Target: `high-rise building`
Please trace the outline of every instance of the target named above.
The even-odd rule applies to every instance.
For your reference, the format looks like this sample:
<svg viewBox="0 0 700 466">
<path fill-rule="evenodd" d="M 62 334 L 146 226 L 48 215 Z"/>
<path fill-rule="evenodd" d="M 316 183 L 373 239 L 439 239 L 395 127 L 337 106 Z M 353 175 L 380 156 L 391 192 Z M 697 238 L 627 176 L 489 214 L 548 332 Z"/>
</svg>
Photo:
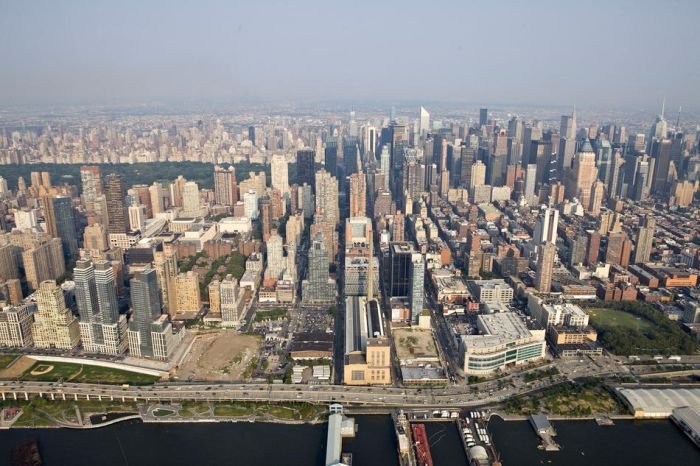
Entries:
<svg viewBox="0 0 700 466">
<path fill-rule="evenodd" d="M 173 249 L 172 251 L 154 251 L 153 267 L 156 273 L 158 287 L 160 291 L 162 307 L 163 311 L 172 315 L 176 312 L 176 292 L 177 286 L 175 280 L 178 274 L 177 259 L 176 253 Z"/>
<path fill-rule="evenodd" d="M 647 215 L 644 220 L 644 224 L 638 230 L 637 240 L 635 248 L 634 263 L 644 263 L 649 261 L 656 226 L 656 222 L 653 216 Z"/>
<path fill-rule="evenodd" d="M 32 327 L 34 320 L 33 316 L 36 310 L 36 303 L 26 303 L 18 304 L 0 309 L 0 346 L 5 347 L 24 348 L 31 347 L 33 343 Z"/>
<path fill-rule="evenodd" d="M 34 315 L 34 323 L 31 328 L 35 347 L 42 349 L 58 349 L 71 350 L 77 348 L 80 342 L 80 336 L 79 323 L 70 310 L 66 307 L 66 303 L 62 288 L 52 280 L 47 280 L 41 282 L 36 294 L 37 311 Z"/>
<path fill-rule="evenodd" d="M 271 164 L 271 186 L 279 190 L 286 202 L 289 197 L 288 164 L 284 155 L 277 154 L 272 157 Z"/>
<path fill-rule="evenodd" d="M 420 109 L 419 132 L 421 138 L 424 138 L 430 131 L 430 114 L 425 108 L 421 106 Z"/>
<path fill-rule="evenodd" d="M 624 232 L 609 232 L 608 237 L 607 248 L 605 258 L 605 262 L 611 265 L 619 265 L 626 268 L 628 266 L 631 252 L 631 241 L 629 240 Z"/>
<path fill-rule="evenodd" d="M 51 236 L 60 238 L 63 247 L 63 251 L 66 262 L 69 262 L 78 256 L 78 250 L 77 235 L 71 198 L 63 196 L 46 198 L 46 219 L 47 231 Z"/>
<path fill-rule="evenodd" d="M 256 192 L 251 190 L 244 193 L 243 196 L 244 208 L 245 216 L 250 219 L 253 220 L 257 219 L 259 215 L 258 204 L 258 196 Z"/>
<path fill-rule="evenodd" d="M 113 234 L 128 233 L 128 228 L 126 206 L 125 202 L 126 196 L 126 189 L 123 181 L 121 175 L 112 173 L 106 176 L 105 181 L 105 192 L 107 211 L 107 230 L 108 234 Z"/>
<path fill-rule="evenodd" d="M 663 139 L 653 139 L 651 145 L 651 150 L 650 155 L 655 160 L 653 178 L 651 192 L 655 194 L 659 194 L 666 193 L 668 186 L 668 181 L 671 162 L 672 141 L 664 137 Z"/>
<path fill-rule="evenodd" d="M 143 206 L 135 203 L 128 207 L 129 224 L 131 230 L 142 230 L 145 224 L 145 210 Z"/>
<path fill-rule="evenodd" d="M 333 225 L 337 225 L 339 221 L 338 198 L 338 180 L 323 169 L 322 169 L 315 174 L 316 198 L 316 207 L 315 216 L 322 222 Z"/>
<path fill-rule="evenodd" d="M 175 279 L 176 297 L 176 314 L 192 314 L 196 315 L 201 309 L 201 300 L 199 282 L 199 275 L 195 272 L 191 270 L 187 272 L 178 274 Z"/>
<path fill-rule="evenodd" d="M 228 275 L 220 282 L 219 291 L 219 303 L 222 321 L 221 322 L 221 327 L 229 327 L 239 325 L 243 316 L 238 313 L 241 307 L 239 301 L 239 289 L 238 282 L 232 275 Z"/>
<path fill-rule="evenodd" d="M 350 175 L 349 189 L 350 193 L 350 217 L 363 217 L 366 215 L 367 193 L 364 171 L 360 171 Z"/>
<path fill-rule="evenodd" d="M 153 321 L 161 315 L 161 302 L 155 269 L 148 268 L 144 270 L 136 272 L 130 282 L 130 289 L 132 313 L 128 331 L 129 351 L 131 355 L 142 357 L 154 357 L 154 352 L 151 328 Z"/>
<path fill-rule="evenodd" d="M 188 181 L 184 183 L 182 191 L 183 205 L 183 210 L 182 215 L 185 217 L 198 217 L 201 213 L 199 194 L 199 188 L 196 182 L 192 181 Z"/>
<path fill-rule="evenodd" d="M 338 147 L 338 138 L 330 136 L 326 139 L 326 143 L 324 151 L 324 166 L 327 171 L 333 175 L 337 176 Z"/>
<path fill-rule="evenodd" d="M 95 255 L 99 252 L 107 250 L 109 247 L 109 243 L 107 237 L 107 232 L 101 224 L 97 223 L 85 227 L 83 239 L 83 248 L 88 251 L 91 255 Z"/>
<path fill-rule="evenodd" d="M 470 181 L 468 186 L 471 194 L 475 186 L 485 185 L 486 181 L 486 167 L 482 161 L 478 160 L 471 166 L 471 170 Z"/>
<path fill-rule="evenodd" d="M 297 150 L 297 184 L 302 185 L 305 183 L 312 187 L 312 191 L 315 186 L 315 168 L 314 164 L 315 156 L 315 151 L 310 149 Z"/>
<path fill-rule="evenodd" d="M 30 289 L 34 290 L 38 289 L 40 284 L 47 280 L 55 280 L 62 276 L 65 272 L 65 264 L 62 243 L 60 238 L 53 238 L 51 240 L 35 245 L 29 249 L 25 249 L 22 253 L 22 262 L 24 266 L 26 279 Z"/>
<path fill-rule="evenodd" d="M 154 215 L 161 213 L 165 211 L 164 196 L 164 191 L 162 186 L 159 182 L 155 181 L 152 186 L 148 187 L 151 203 L 152 211 Z"/>
<path fill-rule="evenodd" d="M 262 235 L 263 241 L 267 242 L 270 237 L 272 229 L 272 205 L 271 201 L 269 197 L 265 196 L 259 202 L 261 223 L 262 231 Z"/>
<path fill-rule="evenodd" d="M 594 182 L 597 178 L 597 169 L 595 164 L 596 156 L 589 141 L 586 139 L 574 162 L 574 180 L 575 180 L 573 197 L 577 197 L 583 206 L 586 207 L 590 205 L 591 190 Z"/>
<path fill-rule="evenodd" d="M 488 123 L 488 109 L 486 108 L 480 108 L 479 113 L 479 126 L 482 127 L 486 126 Z"/>
<path fill-rule="evenodd" d="M 5 279 L 16 279 L 20 278 L 19 263 L 20 258 L 19 253 L 19 248 L 9 244 L 4 245 L 0 245 L 0 280 Z"/>
<path fill-rule="evenodd" d="M 101 171 L 99 166 L 80 166 L 80 174 L 82 189 L 82 201 L 88 216 L 95 213 L 95 202 L 99 196 L 103 195 L 103 188 L 101 176 Z"/>
<path fill-rule="evenodd" d="M 559 214 L 559 210 L 552 208 L 545 208 L 540 213 L 536 221 L 534 230 L 533 239 L 536 245 L 549 242 L 552 243 L 556 243 Z"/>
<path fill-rule="evenodd" d="M 238 201 L 238 188 L 236 179 L 235 166 L 230 166 L 227 170 L 218 165 L 214 167 L 214 185 L 215 201 L 217 205 L 232 206 Z"/>
<path fill-rule="evenodd" d="M 302 299 L 305 304 L 334 304 L 336 295 L 335 282 L 330 280 L 328 262 L 328 241 L 323 233 L 319 231 L 312 238 L 308 255 L 308 274 L 307 279 L 302 282 Z"/>
<path fill-rule="evenodd" d="M 119 316 L 119 311 L 113 270 L 111 264 L 107 261 L 100 261 L 93 264 L 87 260 L 79 260 L 74 269 L 75 293 L 77 306 L 80 316 L 80 331 L 83 348 L 86 352 L 119 355 L 125 352 L 128 346 L 126 316 Z"/>
<path fill-rule="evenodd" d="M 418 323 L 418 319 L 423 310 L 424 302 L 424 285 L 425 265 L 423 255 L 419 253 L 411 253 L 410 272 L 410 291 L 409 298 L 411 313 L 411 322 L 415 324 Z"/>
<path fill-rule="evenodd" d="M 285 267 L 285 262 L 283 254 L 283 240 L 275 230 L 266 243 L 267 257 L 267 268 L 265 272 L 265 278 L 277 280 L 281 277 Z"/>
<path fill-rule="evenodd" d="M 556 253 L 556 247 L 554 243 L 549 242 L 538 245 L 538 257 L 535 281 L 535 287 L 537 291 L 546 293 L 551 291 L 553 270 Z"/>
<path fill-rule="evenodd" d="M 390 297 L 409 297 L 411 292 L 411 264 L 413 255 L 415 252 L 410 243 L 406 242 L 391 242 L 389 250 L 389 269 L 385 277 L 387 284 L 386 288 Z"/>
<path fill-rule="evenodd" d="M 600 213 L 603 201 L 605 194 L 605 185 L 601 180 L 596 180 L 593 184 L 590 197 L 590 202 L 588 208 L 589 213 L 594 216 L 598 216 Z"/>
</svg>

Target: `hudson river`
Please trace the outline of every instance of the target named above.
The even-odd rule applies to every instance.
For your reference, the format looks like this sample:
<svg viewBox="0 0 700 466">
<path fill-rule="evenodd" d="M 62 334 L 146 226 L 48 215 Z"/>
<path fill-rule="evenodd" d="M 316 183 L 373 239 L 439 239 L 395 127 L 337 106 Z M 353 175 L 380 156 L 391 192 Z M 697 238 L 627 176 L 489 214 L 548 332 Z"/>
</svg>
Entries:
<svg viewBox="0 0 700 466">
<path fill-rule="evenodd" d="M 74 466 L 231 465 L 259 466 L 266 465 L 299 465 L 322 466 L 325 458 L 326 425 L 290 425 L 255 423 L 223 423 L 147 424 L 131 422 L 93 430 L 45 429 L 0 431 L 0 464 L 7 464 L 10 448 L 22 439 L 37 439 L 45 466 Z M 505 422 L 495 418 L 488 426 L 505 466 L 558 465 L 566 466 L 669 465 L 700 465 L 700 451 L 669 421 L 617 421 L 615 426 L 601 427 L 590 421 L 553 422 L 562 451 L 551 453 L 538 450 L 538 439 L 527 422 Z M 355 439 L 345 441 L 343 450 L 352 452 L 355 466 L 398 466 L 392 422 L 388 416 L 357 416 L 358 432 Z M 428 429 L 436 466 L 466 465 L 466 460 L 455 424 L 430 423 Z"/>
</svg>

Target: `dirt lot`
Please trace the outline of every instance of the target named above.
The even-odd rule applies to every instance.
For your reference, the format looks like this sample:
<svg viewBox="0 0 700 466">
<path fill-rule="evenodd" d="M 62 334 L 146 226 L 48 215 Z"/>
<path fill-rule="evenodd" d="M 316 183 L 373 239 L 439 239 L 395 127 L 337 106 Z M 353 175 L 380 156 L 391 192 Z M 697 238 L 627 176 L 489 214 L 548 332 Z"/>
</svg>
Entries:
<svg viewBox="0 0 700 466">
<path fill-rule="evenodd" d="M 205 380 L 228 381 L 239 381 L 244 379 L 243 374 L 254 359 L 257 360 L 261 344 L 260 339 L 249 335 L 242 335 L 233 330 L 222 330 L 221 332 L 199 335 L 182 365 L 178 369 L 177 376 L 182 380 Z"/>
<path fill-rule="evenodd" d="M 13 364 L 9 367 L 4 368 L 0 370 L 0 379 L 15 379 L 19 377 L 37 361 L 26 356 L 22 356 L 17 360 L 15 360 Z"/>
<path fill-rule="evenodd" d="M 438 355 L 436 347 L 430 330 L 414 328 L 394 328 L 392 334 L 397 354 L 400 360 L 419 358 L 428 358 L 432 357 L 437 359 Z"/>
</svg>

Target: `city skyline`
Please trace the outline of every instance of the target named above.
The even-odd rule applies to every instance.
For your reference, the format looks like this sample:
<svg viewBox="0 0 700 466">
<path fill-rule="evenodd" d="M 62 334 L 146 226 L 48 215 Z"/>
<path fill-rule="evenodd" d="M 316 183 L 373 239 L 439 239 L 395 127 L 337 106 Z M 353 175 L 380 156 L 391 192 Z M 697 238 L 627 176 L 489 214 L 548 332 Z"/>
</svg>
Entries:
<svg viewBox="0 0 700 466">
<path fill-rule="evenodd" d="M 684 52 L 695 49 L 700 41 L 694 22 L 700 8 L 697 2 L 678 0 L 673 8 L 658 9 L 653 2 L 597 2 L 574 10 L 551 0 L 525 5 L 509 1 L 487 6 L 474 3 L 437 5 L 434 12 L 420 3 L 384 4 L 328 5 L 320 2 L 235 4 L 213 2 L 167 8 L 160 1 L 121 9 L 91 3 L 55 4 L 50 2 L 6 3 L 2 6 L 0 38 L 10 45 L 0 75 L 0 101 L 7 104 L 28 103 L 149 101 L 155 99 L 196 100 L 229 99 L 244 101 L 324 100 L 445 101 L 524 104 L 656 107 L 665 96 L 669 108 L 695 107 L 693 86 L 700 78 L 700 64 Z M 402 73 L 397 70 L 411 67 L 419 56 L 427 66 L 446 67 L 438 79 L 431 73 Z M 347 37 L 337 31 L 353 31 Z M 534 67 L 533 60 L 547 65 Z"/>
</svg>

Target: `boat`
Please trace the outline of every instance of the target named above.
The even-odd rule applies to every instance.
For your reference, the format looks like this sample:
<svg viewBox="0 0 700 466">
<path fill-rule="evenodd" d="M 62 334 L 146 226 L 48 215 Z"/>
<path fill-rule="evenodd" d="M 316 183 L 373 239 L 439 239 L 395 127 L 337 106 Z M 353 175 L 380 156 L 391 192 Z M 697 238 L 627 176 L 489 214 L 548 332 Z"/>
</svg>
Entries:
<svg viewBox="0 0 700 466">
<path fill-rule="evenodd" d="M 413 435 L 416 452 L 416 457 L 418 466 L 433 466 L 433 462 L 428 441 L 427 435 L 424 424 L 412 424 L 411 427 Z"/>
</svg>

